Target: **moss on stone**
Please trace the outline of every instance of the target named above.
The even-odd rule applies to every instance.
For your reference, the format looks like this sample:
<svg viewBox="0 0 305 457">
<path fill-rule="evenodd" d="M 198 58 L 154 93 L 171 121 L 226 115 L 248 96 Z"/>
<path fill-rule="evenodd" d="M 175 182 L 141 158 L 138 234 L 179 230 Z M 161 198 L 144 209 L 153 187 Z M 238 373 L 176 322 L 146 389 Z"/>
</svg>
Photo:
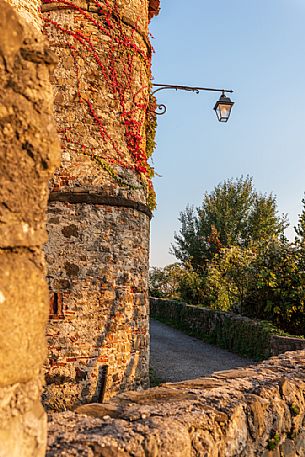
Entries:
<svg viewBox="0 0 305 457">
<path fill-rule="evenodd" d="M 267 447 L 269 451 L 271 451 L 273 450 L 279 445 L 280 441 L 280 437 L 278 433 L 277 433 L 268 441 L 268 445 Z"/>
</svg>

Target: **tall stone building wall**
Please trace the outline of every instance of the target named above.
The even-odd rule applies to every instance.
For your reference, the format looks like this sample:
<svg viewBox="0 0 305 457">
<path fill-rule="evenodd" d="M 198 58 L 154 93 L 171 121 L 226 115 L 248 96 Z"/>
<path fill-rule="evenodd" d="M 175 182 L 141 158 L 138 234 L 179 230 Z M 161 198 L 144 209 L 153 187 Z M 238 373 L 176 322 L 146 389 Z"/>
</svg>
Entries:
<svg viewBox="0 0 305 457">
<path fill-rule="evenodd" d="M 46 34 L 59 62 L 52 79 L 55 95 L 55 115 L 62 143 L 62 162 L 51 183 L 48 230 L 49 240 L 46 250 L 51 297 L 48 333 L 49 355 L 45 401 L 49 407 L 60 409 L 69 408 L 83 402 L 102 401 L 126 389 L 136 389 L 148 386 L 149 348 L 148 315 L 148 290 L 147 283 L 151 208 L 154 197 L 151 181 L 152 170 L 147 163 L 147 146 L 154 142 L 150 136 L 154 126 L 149 124 L 154 108 L 150 96 L 150 69 L 151 49 L 148 37 L 148 19 L 158 11 L 155 1 L 149 10 L 149 0 L 59 1 L 43 1 L 42 11 Z"/>
<path fill-rule="evenodd" d="M 46 242 L 45 216 L 48 198 L 48 181 L 59 159 L 59 146 L 52 116 L 52 97 L 48 67 L 56 61 L 46 46 L 42 35 L 32 23 L 39 23 L 38 10 L 23 9 L 25 1 L 19 4 L 20 17 L 7 2 L 0 0 L 0 91 L 1 95 L 0 112 L 0 453 L 1 457 L 44 457 L 46 444 L 47 419 L 40 400 L 43 383 L 43 366 L 47 353 L 45 330 L 48 317 L 48 290 L 46 282 L 42 244 Z"/>
</svg>

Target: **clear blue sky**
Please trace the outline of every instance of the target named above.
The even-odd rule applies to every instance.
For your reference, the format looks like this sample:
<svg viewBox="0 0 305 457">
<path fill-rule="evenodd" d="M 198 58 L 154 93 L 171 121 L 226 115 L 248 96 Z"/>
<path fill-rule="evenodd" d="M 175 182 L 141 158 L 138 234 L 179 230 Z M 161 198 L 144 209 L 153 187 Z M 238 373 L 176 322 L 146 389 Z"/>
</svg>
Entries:
<svg viewBox="0 0 305 457">
<path fill-rule="evenodd" d="M 179 230 L 178 214 L 189 204 L 200 206 L 205 191 L 210 191 L 220 182 L 228 178 L 248 174 L 253 177 L 256 190 L 264 192 L 273 192 L 277 197 L 279 211 L 287 213 L 292 227 L 286 234 L 293 240 L 293 229 L 302 207 L 301 200 L 305 190 L 305 42 L 304 35 L 305 13 L 305 0 L 161 0 L 161 13 L 151 24 L 155 54 L 153 64 L 154 82 L 232 88 L 235 92 L 232 97 L 236 103 L 230 121 L 226 124 L 218 124 L 213 108 L 217 95 L 203 92 L 199 94 L 169 91 L 161 91 L 158 96 L 158 101 L 167 105 L 168 111 L 166 115 L 158 117 L 157 147 L 154 156 L 154 167 L 161 176 L 154 179 L 158 205 L 152 223 L 151 252 L 151 265 L 162 266 L 174 262 L 175 258 L 168 253 L 174 232 Z"/>
</svg>

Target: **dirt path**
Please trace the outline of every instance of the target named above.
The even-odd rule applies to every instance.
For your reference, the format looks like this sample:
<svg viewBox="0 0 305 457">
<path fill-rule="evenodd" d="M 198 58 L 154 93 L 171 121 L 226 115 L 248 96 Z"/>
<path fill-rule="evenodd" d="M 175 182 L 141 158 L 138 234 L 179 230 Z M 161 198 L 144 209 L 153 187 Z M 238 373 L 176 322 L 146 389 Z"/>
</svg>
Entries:
<svg viewBox="0 0 305 457">
<path fill-rule="evenodd" d="M 163 381 L 171 382 L 175 382 L 209 375 L 216 371 L 220 371 L 250 365 L 253 361 L 206 343 L 193 337 L 188 336 L 179 331 L 157 321 L 151 319 L 151 366 L 156 376 Z"/>
</svg>

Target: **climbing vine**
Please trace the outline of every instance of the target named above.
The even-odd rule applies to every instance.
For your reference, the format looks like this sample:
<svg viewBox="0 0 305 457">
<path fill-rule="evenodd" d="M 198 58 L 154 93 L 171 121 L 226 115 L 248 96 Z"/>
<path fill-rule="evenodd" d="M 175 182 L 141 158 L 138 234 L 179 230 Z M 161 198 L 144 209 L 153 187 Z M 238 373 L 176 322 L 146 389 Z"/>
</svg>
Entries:
<svg viewBox="0 0 305 457">
<path fill-rule="evenodd" d="M 154 148 L 155 123 L 154 100 L 149 94 L 150 90 L 151 53 L 141 48 L 135 36 L 137 27 L 127 27 L 123 25 L 116 2 L 91 0 L 91 4 L 95 6 L 95 12 L 86 11 L 71 0 L 43 0 L 43 4 L 51 4 L 58 3 L 60 7 L 73 10 L 75 20 L 67 23 L 57 20 L 52 14 L 44 14 L 43 18 L 46 28 L 54 28 L 62 38 L 61 46 L 66 48 L 73 62 L 77 98 L 81 108 L 84 128 L 90 126 L 90 136 L 96 139 L 96 145 L 88 144 L 70 127 L 59 130 L 64 142 L 71 144 L 76 152 L 92 159 L 122 185 L 134 187 L 133 183 L 129 181 L 124 170 L 135 171 L 140 178 L 141 185 L 147 189 L 147 200 L 151 208 L 155 206 L 155 196 L 151 180 L 155 172 L 147 161 Z M 104 86 L 110 96 L 110 102 L 114 123 L 118 120 L 125 141 L 120 144 L 113 136 L 109 127 L 109 119 L 100 112 L 101 104 L 98 100 L 97 89 L 101 91 Z M 84 74 L 95 71 L 96 87 L 89 81 L 84 81 Z M 103 151 L 99 146 L 99 138 L 103 143 Z"/>
<path fill-rule="evenodd" d="M 149 104 L 146 117 L 146 154 L 148 158 L 151 157 L 155 149 L 156 145 L 156 140 L 155 142 L 156 137 L 157 121 L 156 111 L 157 107 L 156 99 L 154 95 L 150 94 L 149 100 Z"/>
</svg>

